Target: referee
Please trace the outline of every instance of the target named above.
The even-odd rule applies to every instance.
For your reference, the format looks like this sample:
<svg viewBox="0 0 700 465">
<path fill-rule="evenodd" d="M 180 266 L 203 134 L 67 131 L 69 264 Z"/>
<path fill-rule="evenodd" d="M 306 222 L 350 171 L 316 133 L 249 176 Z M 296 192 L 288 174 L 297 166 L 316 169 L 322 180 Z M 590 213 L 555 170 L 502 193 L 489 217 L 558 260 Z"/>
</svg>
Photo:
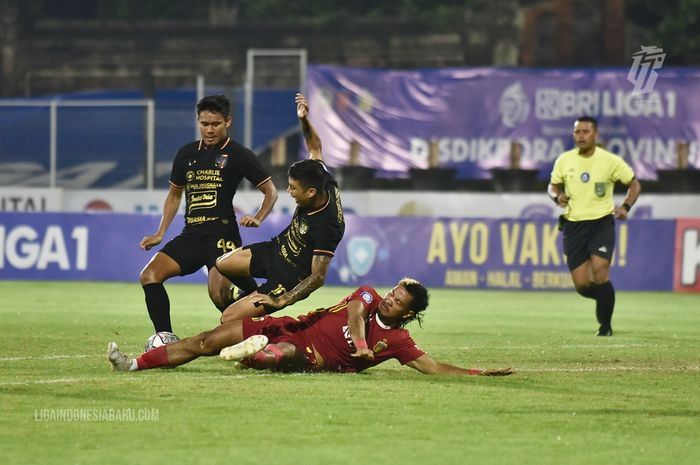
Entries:
<svg viewBox="0 0 700 465">
<path fill-rule="evenodd" d="M 630 166 L 620 157 L 597 146 L 597 122 L 593 117 L 583 116 L 574 122 L 573 136 L 576 148 L 561 154 L 555 161 L 547 193 L 558 206 L 564 208 L 564 213 L 560 217 L 560 228 L 563 232 L 563 245 L 568 265 L 576 291 L 581 295 L 596 301 L 596 315 L 599 325 L 596 336 L 613 336 L 611 321 L 615 303 L 615 290 L 609 278 L 610 265 L 615 243 L 614 218 L 625 220 L 640 194 L 641 187 Z M 614 185 L 618 182 L 628 185 L 628 189 L 623 203 L 616 207 L 613 200 Z"/>
</svg>

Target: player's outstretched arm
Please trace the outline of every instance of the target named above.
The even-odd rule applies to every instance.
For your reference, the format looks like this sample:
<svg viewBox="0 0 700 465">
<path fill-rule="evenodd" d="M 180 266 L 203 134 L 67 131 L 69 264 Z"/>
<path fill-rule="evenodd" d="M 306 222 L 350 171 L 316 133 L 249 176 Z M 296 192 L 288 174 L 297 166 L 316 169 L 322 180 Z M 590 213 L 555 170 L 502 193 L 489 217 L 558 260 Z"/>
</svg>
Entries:
<svg viewBox="0 0 700 465">
<path fill-rule="evenodd" d="M 300 122 L 302 133 L 306 142 L 309 153 L 311 159 L 323 160 L 321 140 L 314 128 L 308 119 L 309 106 L 303 94 L 297 93 L 295 97 L 295 102 L 297 106 L 297 114 Z"/>
<path fill-rule="evenodd" d="M 495 369 L 467 369 L 452 365 L 436 361 L 426 354 L 407 364 L 406 365 L 417 370 L 424 374 L 433 374 L 456 375 L 465 376 L 463 375 L 478 376 L 506 376 L 514 373 L 511 368 Z"/>
</svg>

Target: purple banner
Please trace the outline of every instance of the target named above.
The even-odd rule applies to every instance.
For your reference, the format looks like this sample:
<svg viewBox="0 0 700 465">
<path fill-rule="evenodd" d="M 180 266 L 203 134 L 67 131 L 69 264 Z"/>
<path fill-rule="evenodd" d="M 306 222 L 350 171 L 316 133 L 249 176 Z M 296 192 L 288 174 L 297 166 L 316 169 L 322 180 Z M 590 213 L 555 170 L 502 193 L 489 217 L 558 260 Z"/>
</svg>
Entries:
<svg viewBox="0 0 700 465">
<path fill-rule="evenodd" d="M 554 220 L 443 219 L 408 218 L 353 218 L 348 221 L 345 237 L 333 262 L 340 282 L 349 285 L 364 283 L 390 285 L 404 276 L 414 277 L 431 287 L 443 287 L 493 289 L 569 289 L 573 288 L 562 250 L 561 235 Z M 640 220 L 617 223 L 617 244 L 611 269 L 612 279 L 619 290 L 673 290 L 673 281 L 675 220 Z"/>
<path fill-rule="evenodd" d="M 413 277 L 432 287 L 495 289 L 570 289 L 572 285 L 561 249 L 561 237 L 553 220 L 445 219 L 389 217 L 372 218 L 347 215 L 346 233 L 332 262 L 327 284 L 355 286 L 361 283 L 387 287 L 406 275 Z M 0 213 L 0 279 L 37 280 L 96 280 L 138 282 L 138 274 L 156 250 L 146 252 L 137 247 L 141 238 L 157 229 L 160 216 L 128 214 L 72 214 Z M 611 272 L 616 288 L 623 290 L 673 290 L 674 262 L 682 259 L 682 254 L 676 257 L 676 220 L 632 220 L 617 223 L 617 245 Z M 260 229 L 242 228 L 244 244 L 268 240 L 288 224 L 289 216 L 275 215 L 268 218 Z M 205 283 L 206 273 L 201 271 L 180 280 Z M 181 224 L 172 224 L 166 241 L 177 235 Z"/>
<path fill-rule="evenodd" d="M 459 178 L 490 178 L 489 168 L 509 168 L 511 141 L 522 144 L 521 168 L 540 170 L 540 178 L 548 178 L 554 160 L 560 153 L 573 147 L 571 135 L 574 119 L 586 115 L 599 118 L 600 141 L 611 151 L 621 156 L 633 167 L 638 179 L 657 179 L 657 169 L 676 169 L 676 147 L 679 141 L 689 142 L 689 164 L 700 169 L 700 105 L 692 103 L 700 100 L 700 70 L 667 67 L 656 70 L 658 79 L 642 93 L 628 80 L 629 69 L 538 70 L 477 68 L 398 71 L 314 65 L 308 67 L 307 89 L 311 118 L 323 141 L 325 157 L 331 166 L 346 166 L 351 140 L 360 143 L 360 165 L 378 169 L 385 175 L 404 175 L 411 167 L 426 168 L 430 140 L 438 141 L 441 166 L 456 168 Z"/>
</svg>

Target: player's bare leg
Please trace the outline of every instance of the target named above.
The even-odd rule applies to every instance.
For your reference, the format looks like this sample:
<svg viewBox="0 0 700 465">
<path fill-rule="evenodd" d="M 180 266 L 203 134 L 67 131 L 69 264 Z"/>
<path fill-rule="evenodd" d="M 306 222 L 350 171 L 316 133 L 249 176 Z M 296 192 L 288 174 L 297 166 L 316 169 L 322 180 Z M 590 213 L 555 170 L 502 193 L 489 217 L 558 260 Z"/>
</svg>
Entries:
<svg viewBox="0 0 700 465">
<path fill-rule="evenodd" d="M 211 356 L 216 355 L 224 348 L 243 341 L 242 321 L 237 321 L 227 325 L 222 325 L 212 330 L 201 333 L 195 336 L 183 339 L 174 343 L 159 347 L 143 354 L 134 360 L 122 353 L 114 342 L 110 342 L 108 349 L 108 358 L 114 371 L 131 371 L 148 369 L 166 366 L 178 366 L 189 362 L 201 356 Z"/>
<path fill-rule="evenodd" d="M 255 292 L 236 301 L 223 311 L 220 321 L 222 324 L 226 324 L 249 317 L 258 317 L 265 316 L 266 314 L 264 306 L 259 304 L 254 304 L 252 300 L 259 293 Z"/>
<path fill-rule="evenodd" d="M 232 283 L 228 278 L 224 276 L 214 267 L 209 271 L 208 278 L 208 291 L 210 298 L 217 308 L 221 311 L 225 310 L 233 301 L 231 295 Z"/>
<path fill-rule="evenodd" d="M 250 273 L 250 264 L 252 256 L 252 252 L 248 249 L 238 248 L 224 254 L 218 258 L 215 265 L 209 272 L 210 296 L 217 306 L 222 312 L 237 299 L 236 294 L 246 295 L 254 292 L 257 288 L 257 284 Z M 217 285 L 227 279 L 230 285 L 223 291 L 221 286 Z M 213 290 L 216 295 L 211 295 Z"/>
</svg>

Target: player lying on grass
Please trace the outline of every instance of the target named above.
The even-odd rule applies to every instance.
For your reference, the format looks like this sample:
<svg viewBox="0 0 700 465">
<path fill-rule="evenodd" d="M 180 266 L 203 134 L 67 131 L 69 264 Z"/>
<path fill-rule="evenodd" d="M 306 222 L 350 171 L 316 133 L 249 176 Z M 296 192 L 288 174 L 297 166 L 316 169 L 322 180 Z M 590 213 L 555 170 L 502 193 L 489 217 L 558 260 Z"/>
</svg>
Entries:
<svg viewBox="0 0 700 465">
<path fill-rule="evenodd" d="M 300 371 L 359 372 L 392 358 L 425 374 L 505 376 L 513 373 L 510 368 L 493 370 L 467 369 L 436 361 L 419 349 L 404 326 L 414 320 L 421 321 L 423 312 L 428 306 L 428 290 L 416 280 L 404 278 L 382 298 L 373 288 L 363 286 L 334 306 L 312 312 L 297 318 L 268 316 L 248 318 L 221 325 L 214 329 L 149 351 L 134 360 L 120 352 L 115 342 L 109 342 L 108 357 L 114 371 L 134 371 L 166 366 L 178 366 L 202 356 L 220 355 L 225 360 L 240 361 L 245 367 L 286 371 Z"/>
</svg>

